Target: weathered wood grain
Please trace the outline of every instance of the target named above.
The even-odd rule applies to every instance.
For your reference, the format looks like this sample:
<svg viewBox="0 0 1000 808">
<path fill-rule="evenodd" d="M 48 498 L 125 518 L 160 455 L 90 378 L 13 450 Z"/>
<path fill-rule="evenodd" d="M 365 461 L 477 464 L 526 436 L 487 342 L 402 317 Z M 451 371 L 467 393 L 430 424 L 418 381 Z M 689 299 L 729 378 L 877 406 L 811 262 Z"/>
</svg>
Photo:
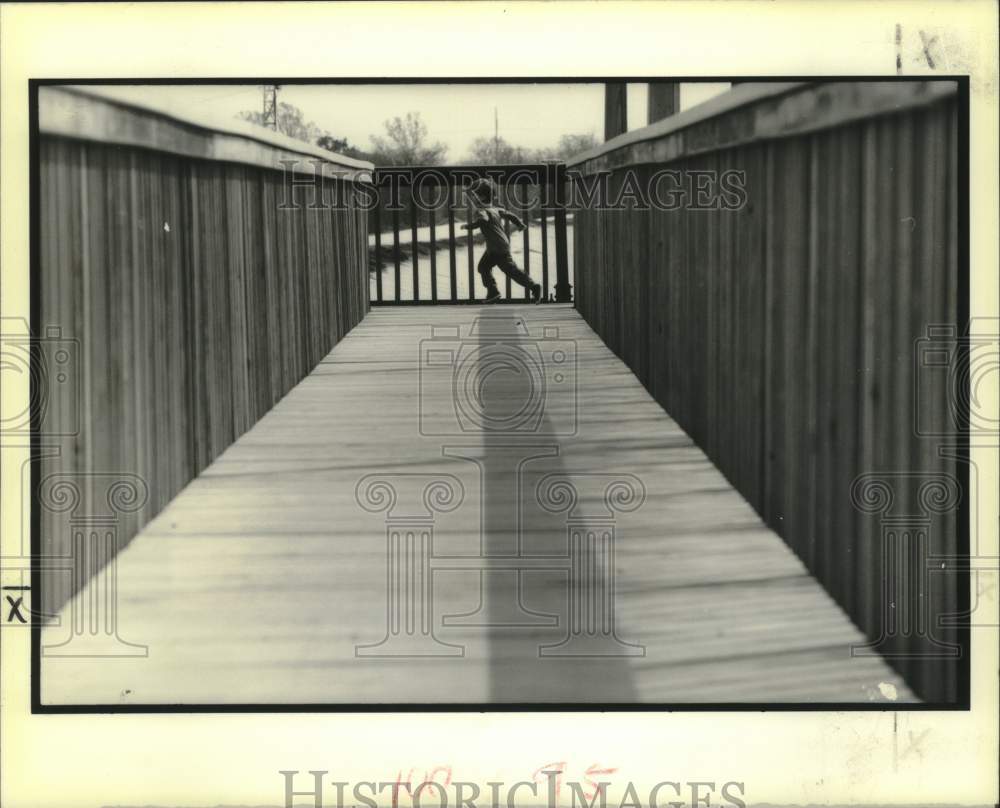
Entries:
<svg viewBox="0 0 1000 808">
<path fill-rule="evenodd" d="M 58 512 L 41 500 L 41 552 L 47 556 L 68 556 L 71 519 L 100 516 L 108 509 L 95 474 L 138 475 L 148 489 L 137 511 L 118 515 L 117 541 L 122 546 L 184 486 L 288 392 L 368 310 L 366 220 L 353 209 L 278 209 L 284 193 L 281 173 L 255 166 L 199 160 L 135 148 L 42 136 L 39 146 L 42 197 L 39 335 L 58 327 L 59 338 L 74 346 L 68 381 L 60 382 L 52 364 L 43 378 L 52 405 L 43 408 L 42 438 L 59 447 L 60 455 L 41 463 L 40 480 L 56 474 L 80 491 L 83 499 L 75 512 Z M 67 576 L 55 575 L 43 580 L 42 599 L 48 609 L 62 604 L 73 590 Z"/>
<path fill-rule="evenodd" d="M 944 514 L 928 508 L 917 491 L 925 481 L 958 482 L 958 464 L 938 449 L 959 434 L 948 401 L 962 395 L 956 386 L 921 363 L 919 342 L 933 325 L 947 327 L 958 337 L 959 232 L 956 225 L 958 102 L 947 86 L 859 85 L 853 95 L 844 87 L 795 90 L 809 97 L 834 93 L 852 113 L 817 128 L 805 113 L 788 138 L 721 136 L 714 151 L 691 146 L 696 130 L 665 122 L 600 148 L 600 159 L 579 158 L 577 169 L 611 168 L 611 199 L 625 181 L 625 165 L 641 179 L 654 169 L 745 172 L 746 204 L 737 210 L 694 209 L 690 203 L 678 210 L 579 209 L 574 215 L 576 305 L 585 319 L 795 552 L 872 640 L 888 629 L 894 601 L 884 586 L 902 582 L 906 574 L 885 566 L 883 524 L 889 513 L 862 513 L 852 498 L 852 482 L 863 474 L 909 473 L 896 479 L 891 516 L 925 522 L 930 554 L 952 557 L 962 547 L 956 521 L 957 499 Z M 926 699 L 952 703 L 960 692 L 955 657 L 942 656 L 911 626 L 886 642 L 911 683 Z M 957 610 L 958 575 L 928 576 L 918 599 L 907 604 L 911 617 L 933 621 Z M 699 122 L 722 133 L 739 131 L 739 120 L 760 120 L 774 100 Z M 887 104 L 894 86 L 898 88 L 899 111 L 874 117 L 870 101 Z M 928 630 L 942 643 L 957 642 L 958 631 L 941 626 Z M 681 146 L 657 153 L 657 136 L 669 130 Z"/>
<path fill-rule="evenodd" d="M 878 659 L 852 659 L 849 647 L 864 638 L 795 556 L 571 306 L 470 307 L 458 306 L 376 308 L 256 424 L 201 472 L 118 556 L 118 629 L 123 640 L 149 646 L 147 659 L 81 660 L 42 657 L 43 704 L 378 703 L 583 702 L 587 703 L 864 702 L 884 700 L 880 685 L 892 684 L 902 701 L 914 699 L 899 677 Z M 504 343 L 533 356 L 534 346 L 555 339 L 576 358 L 574 403 L 549 395 L 538 430 L 516 435 L 469 431 L 434 437 L 421 428 L 421 412 L 455 415 L 452 384 L 421 386 L 421 356 L 434 328 L 459 329 L 449 344 L 465 352 L 492 341 L 469 333 L 476 317 L 487 318 Z M 644 657 L 539 658 L 538 645 L 557 643 L 565 633 L 568 584 L 580 585 L 563 560 L 567 551 L 567 517 L 540 509 L 536 486 L 549 474 L 634 476 L 645 486 L 645 503 L 615 517 L 615 577 L 618 637 L 646 648 Z M 356 645 L 379 642 L 386 634 L 386 516 L 361 509 L 355 494 L 358 482 L 368 474 L 387 475 L 402 492 L 409 474 L 455 475 L 465 489 L 460 507 L 434 517 L 434 628 L 440 641 L 465 646 L 464 658 L 357 658 Z M 522 600 L 525 609 L 558 617 L 560 624 L 517 627 L 457 625 L 443 618 L 483 608 L 485 622 L 495 622 L 513 574 L 480 577 L 476 564 L 514 539 L 520 548 Z M 499 375 L 484 388 L 484 406 L 503 409 L 525 393 L 522 375 Z M 531 454 L 519 481 L 504 460 Z M 588 514 L 602 506 L 599 487 L 579 503 Z M 67 628 L 45 630 L 42 644 L 59 642 Z M 93 584 L 73 601 L 87 603 Z"/>
</svg>

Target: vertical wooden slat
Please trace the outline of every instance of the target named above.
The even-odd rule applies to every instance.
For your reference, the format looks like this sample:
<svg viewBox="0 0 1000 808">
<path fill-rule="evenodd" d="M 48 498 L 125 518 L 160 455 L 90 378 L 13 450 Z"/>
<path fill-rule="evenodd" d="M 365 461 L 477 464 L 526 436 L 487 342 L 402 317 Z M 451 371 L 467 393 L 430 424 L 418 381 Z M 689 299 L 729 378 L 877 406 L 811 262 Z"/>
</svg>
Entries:
<svg viewBox="0 0 1000 808">
<path fill-rule="evenodd" d="M 278 211 L 282 177 L 269 169 L 185 158 L 144 149 L 42 136 L 39 141 L 40 222 L 40 323 L 57 327 L 80 347 L 74 373 L 80 400 L 63 385 L 56 385 L 50 403 L 54 422 L 76 420 L 79 434 L 67 436 L 58 457 L 46 461 L 45 471 L 84 478 L 82 512 L 101 513 L 108 507 L 98 483 L 101 475 L 135 473 L 149 488 L 148 502 L 134 515 L 123 515 L 115 526 L 120 548 L 174 496 L 306 374 L 364 314 L 368 297 L 367 228 L 361 211 L 331 212 L 302 209 Z M 67 555 L 68 515 L 41 513 L 44 551 Z M 46 609 L 59 609 L 79 584 L 57 578 L 43 588 Z"/>
<path fill-rule="evenodd" d="M 522 268 L 526 274 L 530 275 L 530 250 L 529 235 L 531 218 L 529 209 L 524 210 L 524 217 L 525 227 L 523 231 L 523 245 L 524 265 Z M 530 299 L 530 289 L 524 288 L 524 299 Z"/>
<path fill-rule="evenodd" d="M 473 237 L 474 231 L 467 231 L 467 262 L 468 284 L 468 300 L 477 300 L 475 278 L 475 271 L 473 249 Z"/>
<path fill-rule="evenodd" d="M 557 302 L 570 302 L 570 291 L 568 261 L 566 238 L 566 210 L 565 206 L 566 194 L 564 174 L 559 174 L 556 182 L 555 197 L 556 206 L 554 219 L 555 237 L 556 283 L 555 289 Z"/>
<path fill-rule="evenodd" d="M 392 213 L 393 231 L 393 242 L 394 248 L 393 252 L 394 268 L 394 301 L 401 301 L 401 275 L 400 252 L 400 228 L 399 211 L 394 209 Z"/>
<path fill-rule="evenodd" d="M 381 222 L 380 218 L 381 210 L 381 201 L 374 208 L 375 261 L 374 263 L 376 279 L 376 300 L 381 303 L 383 300 L 383 287 L 381 259 L 382 252 L 381 245 Z"/>
<path fill-rule="evenodd" d="M 505 290 L 504 295 L 507 300 L 511 299 L 512 285 L 511 278 L 503 272 Z M 504 220 L 503 226 L 509 242 L 511 234 L 511 227 L 509 222 L 505 221 Z M 500 201 L 500 205 L 504 208 L 509 209 L 509 205 L 504 194 L 504 198 Z"/>
<path fill-rule="evenodd" d="M 806 208 L 808 212 L 807 253 L 803 321 L 805 339 L 800 353 L 804 356 L 802 416 L 805 428 L 802 433 L 803 441 L 798 469 L 800 514 L 800 554 L 811 568 L 816 568 L 817 558 L 816 489 L 819 475 L 817 454 L 818 444 L 817 431 L 819 384 L 823 369 L 829 366 L 829 358 L 820 347 L 819 301 L 818 297 L 822 240 L 820 232 L 821 209 L 825 212 L 829 211 L 820 180 L 820 163 L 822 159 L 822 135 L 807 138 L 807 154 L 808 194 Z M 831 212 L 821 218 L 825 227 L 829 227 L 833 217 Z"/>
<path fill-rule="evenodd" d="M 419 278 L 419 266 L 418 219 L 415 195 L 415 188 L 411 184 L 410 189 L 411 244 L 412 280 L 412 300 L 416 301 L 420 301 Z"/>
<path fill-rule="evenodd" d="M 879 126 L 873 122 L 864 122 L 862 130 L 861 157 L 861 192 L 859 197 L 860 225 L 859 322 L 859 336 L 858 365 L 860 369 L 857 402 L 858 441 L 857 470 L 859 474 L 872 471 L 875 463 L 877 432 L 876 398 L 880 391 L 875 377 L 877 344 L 878 302 L 875 292 L 879 269 L 879 248 L 882 241 L 877 237 L 879 225 L 878 214 L 881 176 L 878 143 Z M 877 520 L 857 508 L 853 514 L 858 538 L 853 567 L 858 583 L 854 607 L 855 619 L 862 625 L 870 625 L 877 616 L 881 563 Z"/>
<path fill-rule="evenodd" d="M 891 299 L 887 302 L 892 312 L 893 328 L 888 346 L 895 356 L 890 360 L 891 373 L 887 387 L 893 412 L 892 421 L 887 423 L 889 471 L 916 469 L 914 462 L 917 448 L 913 439 L 915 424 L 913 361 L 913 348 L 919 336 L 913 326 L 912 309 L 915 305 L 911 298 L 921 299 L 914 291 L 920 287 L 915 272 L 919 248 L 919 233 L 926 230 L 930 223 L 918 224 L 917 174 L 924 168 L 915 166 L 916 136 L 915 114 L 911 112 L 900 115 L 893 128 L 894 149 L 896 162 L 891 195 L 895 210 L 893 215 L 896 225 L 889 233 L 895 242 L 896 265 L 892 277 Z M 912 597 L 910 587 L 920 585 L 903 570 L 896 569 L 894 573 L 897 586 L 906 586 L 898 613 L 903 619 L 901 623 L 903 634 L 888 644 L 895 653 L 914 654 L 916 637 L 910 635 L 911 626 L 906 624 L 919 612 Z M 920 511 L 915 485 L 900 484 L 896 493 L 900 513 L 908 514 Z M 916 561 L 911 549 L 908 561 Z M 894 357 L 905 357 L 905 362 Z"/>
<path fill-rule="evenodd" d="M 676 114 L 680 111 L 680 84 L 676 82 L 653 81 L 648 83 L 647 110 L 647 123 L 653 123 Z"/>
<path fill-rule="evenodd" d="M 547 301 L 549 295 L 549 261 L 548 238 L 548 211 L 544 204 L 546 193 L 543 188 L 542 193 L 542 204 L 540 207 L 541 231 L 542 275 L 541 283 L 543 288 L 543 295 Z M 581 235 L 576 227 L 574 230 L 574 239 L 580 239 Z"/>
<path fill-rule="evenodd" d="M 671 160 L 670 167 L 683 171 L 738 169 L 747 175 L 747 204 L 743 210 L 576 211 L 573 237 L 576 306 L 583 316 L 800 557 L 872 640 L 888 627 L 885 582 L 916 587 L 905 606 L 911 619 L 923 614 L 911 604 L 930 601 L 934 616 L 955 605 L 959 581 L 922 583 L 890 571 L 882 558 L 885 514 L 860 512 L 851 498 L 852 484 L 862 474 L 888 475 L 900 471 L 957 476 L 956 466 L 936 452 L 938 442 L 917 436 L 916 427 L 926 417 L 948 432 L 947 389 L 921 374 L 913 353 L 928 323 L 953 323 L 961 273 L 953 243 L 957 238 L 957 101 L 947 100 L 921 108 L 843 124 L 822 131 Z M 958 692 L 957 668 L 940 659 L 890 659 L 924 698 L 950 699 Z M 955 553 L 958 513 L 930 516 L 931 552 Z M 915 513 L 922 506 L 912 476 L 894 490 L 893 514 Z M 893 637 L 881 648 L 911 655 L 925 648 L 927 639 L 913 632 Z M 624 178 L 624 168 L 611 174 L 612 195 Z M 941 638 L 958 636 L 938 627 Z M 931 410 L 917 412 L 916 399 Z"/>
<path fill-rule="evenodd" d="M 454 204 L 455 190 L 454 185 L 449 184 L 448 189 L 448 224 L 449 246 L 449 267 L 450 289 L 450 298 L 452 302 L 457 302 L 457 271 L 456 248 L 455 221 Z"/>
<path fill-rule="evenodd" d="M 959 158 L 960 153 L 968 154 L 968 117 L 960 114 L 957 102 L 952 102 L 947 110 L 943 142 L 947 144 L 946 156 L 941 162 L 946 175 L 944 184 L 945 220 L 940 231 L 945 240 L 943 266 L 937 268 L 934 286 L 938 291 L 943 322 L 953 323 L 957 331 L 969 326 L 969 273 L 962 271 L 968 260 L 968 242 L 960 244 L 960 220 L 968 221 L 968 174 Z M 954 549 L 956 553 L 979 554 L 978 536 L 974 540 L 969 523 L 970 510 L 957 509 L 944 515 L 940 526 L 945 547 Z M 948 603 L 957 603 L 959 613 L 970 608 L 970 582 L 955 574 L 958 563 L 946 562 L 942 574 L 945 579 L 941 587 L 941 597 Z M 960 444 L 960 448 L 953 458 L 944 458 L 946 471 L 954 474 L 963 490 L 968 493 L 975 481 L 970 479 L 971 464 L 959 455 L 965 447 Z M 948 402 L 938 397 L 938 414 L 936 422 L 943 424 L 942 430 L 957 431 L 948 409 Z M 960 673 L 969 676 L 970 660 L 965 653 L 961 665 L 952 678 L 954 692 L 961 693 L 964 689 L 959 678 Z M 955 628 L 945 633 L 944 641 L 969 641 L 969 629 L 962 630 Z M 968 361 L 967 354 L 958 361 Z"/>
<path fill-rule="evenodd" d="M 430 232 L 430 264 L 431 300 L 437 302 L 438 297 L 437 282 L 437 269 L 436 254 L 437 250 L 435 210 L 432 207 L 428 212 Z"/>
<path fill-rule="evenodd" d="M 627 130 L 627 83 L 622 81 L 613 81 L 604 83 L 604 141 L 609 140 Z"/>
</svg>

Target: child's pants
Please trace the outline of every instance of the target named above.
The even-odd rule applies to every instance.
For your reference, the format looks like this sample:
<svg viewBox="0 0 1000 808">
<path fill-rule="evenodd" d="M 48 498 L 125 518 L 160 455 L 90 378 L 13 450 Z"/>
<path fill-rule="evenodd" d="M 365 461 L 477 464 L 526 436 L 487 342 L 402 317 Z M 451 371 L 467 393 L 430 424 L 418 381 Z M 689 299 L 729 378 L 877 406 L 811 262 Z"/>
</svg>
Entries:
<svg viewBox="0 0 1000 808">
<path fill-rule="evenodd" d="M 531 278 L 517 266 L 509 250 L 503 253 L 486 251 L 479 261 L 478 266 L 478 271 L 486 288 L 491 291 L 497 288 L 492 273 L 494 265 L 518 284 L 525 288 L 530 288 L 535 285 Z"/>
</svg>

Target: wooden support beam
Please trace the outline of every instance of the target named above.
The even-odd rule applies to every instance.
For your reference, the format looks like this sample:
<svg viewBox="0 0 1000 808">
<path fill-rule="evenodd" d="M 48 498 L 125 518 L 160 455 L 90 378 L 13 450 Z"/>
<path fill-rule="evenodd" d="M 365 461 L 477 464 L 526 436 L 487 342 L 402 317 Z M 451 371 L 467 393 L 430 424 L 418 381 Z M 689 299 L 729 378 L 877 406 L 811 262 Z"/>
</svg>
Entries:
<svg viewBox="0 0 1000 808">
<path fill-rule="evenodd" d="M 605 82 L 605 110 L 604 115 L 605 129 L 604 140 L 609 140 L 627 131 L 627 82 Z"/>
<path fill-rule="evenodd" d="M 676 82 L 667 82 L 657 81 L 648 83 L 647 123 L 653 123 L 676 114 L 680 111 L 680 84 Z"/>
<path fill-rule="evenodd" d="M 555 239 L 556 276 L 555 295 L 556 302 L 572 302 L 572 288 L 569 282 L 566 208 L 567 182 L 564 168 L 560 167 L 557 174 L 554 190 L 555 195 L 554 219 Z"/>
</svg>

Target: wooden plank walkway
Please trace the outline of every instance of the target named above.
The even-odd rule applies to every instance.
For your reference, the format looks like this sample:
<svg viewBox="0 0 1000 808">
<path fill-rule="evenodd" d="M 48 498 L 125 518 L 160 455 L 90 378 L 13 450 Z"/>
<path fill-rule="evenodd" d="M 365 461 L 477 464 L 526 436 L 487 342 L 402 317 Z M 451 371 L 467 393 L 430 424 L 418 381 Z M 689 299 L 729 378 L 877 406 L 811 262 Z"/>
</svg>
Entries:
<svg viewBox="0 0 1000 808">
<path fill-rule="evenodd" d="M 863 702 L 915 698 L 883 660 L 849 653 L 864 638 L 802 565 L 570 306 L 402 307 L 374 310 L 284 399 L 177 496 L 117 557 L 118 636 L 148 646 L 148 657 L 102 660 L 42 656 L 42 704 L 309 704 L 570 702 L 575 703 Z M 422 601 L 432 637 L 405 628 L 383 645 L 395 582 Z M 393 578 L 386 527 L 402 531 L 401 559 L 412 577 Z M 433 512 L 433 556 L 419 553 L 428 503 Z M 43 632 L 43 647 L 66 639 L 70 620 Z M 600 630 L 613 601 L 616 637 Z M 601 553 L 603 534 L 613 535 L 613 561 Z M 379 500 L 382 482 L 396 490 L 396 501 Z M 443 487 L 424 493 L 431 479 L 451 486 L 452 500 Z M 93 582 L 74 601 L 78 606 L 92 596 Z M 578 495 L 574 506 L 564 498 L 568 483 Z M 558 645 L 575 625 L 574 645 Z"/>
</svg>

